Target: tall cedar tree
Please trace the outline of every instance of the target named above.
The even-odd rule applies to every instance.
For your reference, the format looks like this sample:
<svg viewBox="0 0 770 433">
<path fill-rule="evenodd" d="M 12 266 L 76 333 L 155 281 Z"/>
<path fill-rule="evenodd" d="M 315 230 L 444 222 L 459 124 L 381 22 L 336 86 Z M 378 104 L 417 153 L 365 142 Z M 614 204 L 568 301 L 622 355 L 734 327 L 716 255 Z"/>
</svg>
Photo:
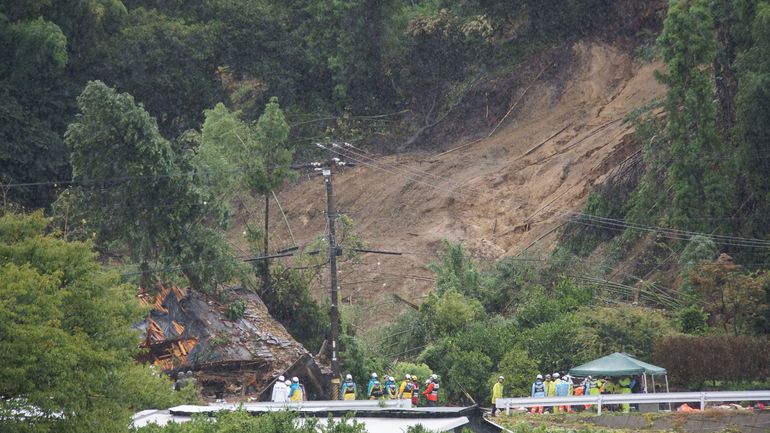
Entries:
<svg viewBox="0 0 770 433">
<path fill-rule="evenodd" d="M 663 82 L 669 86 L 666 103 L 668 115 L 667 136 L 669 141 L 671 164 L 667 180 L 671 193 L 670 225 L 680 228 L 707 231 L 728 214 L 731 207 L 731 165 L 727 158 L 728 154 L 717 132 L 715 95 L 712 65 L 716 52 L 716 45 L 713 20 L 707 0 L 679 0 L 671 3 L 660 40 L 667 69 L 661 76 Z"/>
</svg>

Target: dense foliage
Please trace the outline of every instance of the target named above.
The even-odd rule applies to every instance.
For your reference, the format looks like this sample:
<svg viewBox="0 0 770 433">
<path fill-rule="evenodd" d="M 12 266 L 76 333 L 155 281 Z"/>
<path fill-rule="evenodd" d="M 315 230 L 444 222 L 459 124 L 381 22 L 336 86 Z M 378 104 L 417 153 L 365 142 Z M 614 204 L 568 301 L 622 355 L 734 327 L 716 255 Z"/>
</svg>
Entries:
<svg viewBox="0 0 770 433">
<path fill-rule="evenodd" d="M 89 242 L 68 242 L 57 234 L 49 232 L 49 221 L 38 213 L 27 216 L 8 214 L 0 217 L 0 365 L 0 429 L 6 431 L 65 432 L 125 431 L 132 413 L 148 406 L 180 403 L 191 395 L 171 395 L 171 382 L 144 366 L 134 364 L 139 338 L 131 326 L 143 317 L 132 287 L 120 283 L 116 273 L 103 271 Z M 38 422 L 29 423 L 24 414 L 39 411 Z"/>
</svg>

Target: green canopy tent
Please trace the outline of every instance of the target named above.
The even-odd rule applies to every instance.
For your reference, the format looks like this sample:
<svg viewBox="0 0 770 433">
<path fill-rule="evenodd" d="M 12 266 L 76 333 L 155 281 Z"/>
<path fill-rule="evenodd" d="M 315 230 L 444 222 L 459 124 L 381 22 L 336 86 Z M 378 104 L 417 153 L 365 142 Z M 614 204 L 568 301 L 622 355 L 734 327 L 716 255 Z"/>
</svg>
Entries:
<svg viewBox="0 0 770 433">
<path fill-rule="evenodd" d="M 654 377 L 662 375 L 665 377 L 666 392 L 668 392 L 668 386 L 667 373 L 666 369 L 639 360 L 627 354 L 617 352 L 570 369 L 569 374 L 577 376 L 621 376 L 642 375 L 643 379 L 643 392 L 647 393 L 647 374 L 652 377 L 653 392 L 655 392 L 655 386 Z"/>
</svg>

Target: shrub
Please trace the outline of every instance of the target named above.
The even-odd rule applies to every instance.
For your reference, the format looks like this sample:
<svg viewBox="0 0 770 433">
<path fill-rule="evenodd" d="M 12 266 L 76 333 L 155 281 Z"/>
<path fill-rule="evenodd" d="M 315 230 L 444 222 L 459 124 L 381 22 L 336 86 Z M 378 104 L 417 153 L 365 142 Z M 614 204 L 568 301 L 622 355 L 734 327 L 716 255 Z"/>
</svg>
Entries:
<svg viewBox="0 0 770 433">
<path fill-rule="evenodd" d="M 227 308 L 226 312 L 226 316 L 228 320 L 234 321 L 242 318 L 245 312 L 246 305 L 243 300 L 236 300 L 230 304 Z"/>
<path fill-rule="evenodd" d="M 667 369 L 672 382 L 683 385 L 711 380 L 732 381 L 746 381 L 770 376 L 770 345 L 767 338 L 761 338 L 742 336 L 673 336 L 659 341 L 655 348 L 654 361 Z"/>
</svg>

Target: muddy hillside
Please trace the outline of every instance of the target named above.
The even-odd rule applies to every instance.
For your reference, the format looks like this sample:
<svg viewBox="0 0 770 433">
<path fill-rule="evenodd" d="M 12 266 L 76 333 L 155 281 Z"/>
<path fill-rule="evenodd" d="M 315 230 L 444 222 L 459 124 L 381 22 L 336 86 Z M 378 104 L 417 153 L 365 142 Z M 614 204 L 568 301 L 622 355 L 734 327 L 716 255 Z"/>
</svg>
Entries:
<svg viewBox="0 0 770 433">
<path fill-rule="evenodd" d="M 632 138 L 633 127 L 623 120 L 632 110 L 664 96 L 665 88 L 653 77 L 660 64 L 637 64 L 627 52 L 612 46 L 580 42 L 565 49 L 553 59 L 542 62 L 528 78 L 498 94 L 486 94 L 492 100 L 504 99 L 506 110 L 490 114 L 489 107 L 478 107 L 478 112 L 457 112 L 447 118 L 443 131 L 454 129 L 457 138 L 434 152 L 404 153 L 389 156 L 373 155 L 354 148 L 336 149 L 348 160 L 358 166 L 344 169 L 335 177 L 334 189 L 338 208 L 354 220 L 357 232 L 371 248 L 408 252 L 401 256 L 362 255 L 361 264 L 342 263 L 340 271 L 341 299 L 361 309 L 392 303 L 394 293 L 416 304 L 432 285 L 432 274 L 425 266 L 434 260 L 443 239 L 462 243 L 474 256 L 491 259 L 528 252 L 546 251 L 554 247 L 558 227 L 565 222 L 565 212 L 580 209 L 592 188 L 640 148 Z M 309 241 L 325 231 L 325 187 L 322 177 L 305 175 L 299 182 L 284 189 L 278 197 L 298 243 Z M 289 236 L 282 215 L 274 205 L 272 236 L 287 243 Z M 317 296 L 325 296 L 325 287 L 319 285 Z M 425 134 L 441 135 L 441 127 Z M 481 129 L 469 122 L 485 123 Z"/>
</svg>

